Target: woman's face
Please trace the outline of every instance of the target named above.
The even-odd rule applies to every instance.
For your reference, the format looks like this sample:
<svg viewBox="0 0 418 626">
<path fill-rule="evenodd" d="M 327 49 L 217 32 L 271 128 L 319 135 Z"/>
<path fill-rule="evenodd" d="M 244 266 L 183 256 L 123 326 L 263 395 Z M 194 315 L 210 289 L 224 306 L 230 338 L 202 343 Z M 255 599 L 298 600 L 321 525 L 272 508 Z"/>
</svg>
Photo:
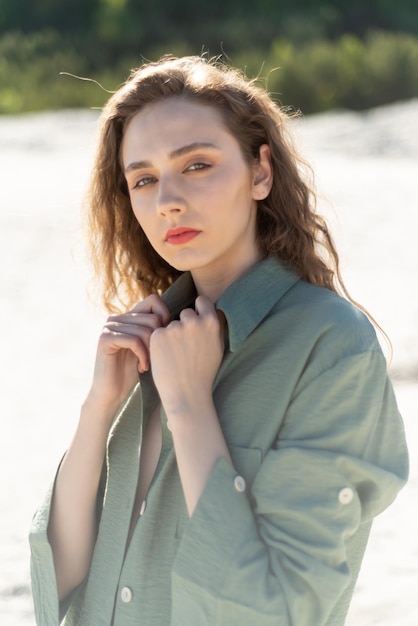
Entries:
<svg viewBox="0 0 418 626">
<path fill-rule="evenodd" d="M 172 266 L 181 271 L 191 270 L 197 288 L 207 283 L 218 284 L 218 293 L 258 260 L 259 254 L 256 242 L 256 201 L 268 195 L 271 186 L 264 181 L 272 173 L 267 145 L 260 148 L 260 163 L 250 167 L 244 159 L 238 142 L 225 126 L 219 113 L 215 108 L 178 97 L 172 97 L 147 106 L 132 118 L 125 131 L 122 147 L 122 161 L 134 214 L 156 252 Z"/>
</svg>

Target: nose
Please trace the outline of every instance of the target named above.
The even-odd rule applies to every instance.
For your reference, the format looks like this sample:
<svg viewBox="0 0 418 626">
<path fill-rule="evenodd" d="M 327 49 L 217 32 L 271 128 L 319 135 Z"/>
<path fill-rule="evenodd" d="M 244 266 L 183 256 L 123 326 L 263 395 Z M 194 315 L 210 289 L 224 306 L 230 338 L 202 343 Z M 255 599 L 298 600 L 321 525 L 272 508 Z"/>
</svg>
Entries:
<svg viewBox="0 0 418 626">
<path fill-rule="evenodd" d="M 166 216 L 173 213 L 183 213 L 186 209 L 186 202 L 184 197 L 179 188 L 179 186 L 172 177 L 165 176 L 160 178 L 157 202 L 157 211 L 162 216 Z"/>
</svg>

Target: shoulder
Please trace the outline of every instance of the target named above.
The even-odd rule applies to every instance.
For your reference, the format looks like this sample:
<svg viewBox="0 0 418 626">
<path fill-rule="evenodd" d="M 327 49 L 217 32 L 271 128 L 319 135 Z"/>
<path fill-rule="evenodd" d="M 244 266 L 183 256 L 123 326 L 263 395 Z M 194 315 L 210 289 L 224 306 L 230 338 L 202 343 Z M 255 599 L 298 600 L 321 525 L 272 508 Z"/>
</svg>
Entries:
<svg viewBox="0 0 418 626">
<path fill-rule="evenodd" d="M 331 290 L 299 280 L 285 295 L 273 310 L 271 314 L 285 318 L 293 319 L 294 326 L 320 337 L 326 334 L 331 333 L 343 338 L 351 339 L 351 343 L 357 343 L 359 348 L 363 347 L 367 349 L 376 343 L 376 333 L 374 327 L 364 312 L 346 299 Z"/>
<path fill-rule="evenodd" d="M 270 342 L 270 349 L 280 355 L 287 354 L 289 362 L 298 362 L 301 371 L 309 367 L 313 376 L 316 370 L 321 371 L 331 368 L 343 359 L 367 353 L 374 353 L 378 360 L 385 366 L 385 360 L 374 327 L 365 314 L 349 301 L 328 289 L 312 285 L 300 280 L 277 302 L 263 322 L 259 336 L 265 335 Z"/>
</svg>

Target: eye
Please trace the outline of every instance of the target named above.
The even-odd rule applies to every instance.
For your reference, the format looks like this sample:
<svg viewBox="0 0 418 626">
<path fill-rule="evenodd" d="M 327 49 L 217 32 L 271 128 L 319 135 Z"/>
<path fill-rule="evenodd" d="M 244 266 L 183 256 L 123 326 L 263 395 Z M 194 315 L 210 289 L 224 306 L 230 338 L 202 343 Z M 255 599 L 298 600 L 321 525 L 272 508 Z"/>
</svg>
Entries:
<svg viewBox="0 0 418 626">
<path fill-rule="evenodd" d="M 135 189 L 149 185 L 155 182 L 156 180 L 154 177 L 150 176 L 145 176 L 143 177 L 138 180 L 133 184 L 132 189 Z"/>
<path fill-rule="evenodd" d="M 206 169 L 211 167 L 208 163 L 196 162 L 189 166 L 186 171 L 194 171 Z"/>
</svg>

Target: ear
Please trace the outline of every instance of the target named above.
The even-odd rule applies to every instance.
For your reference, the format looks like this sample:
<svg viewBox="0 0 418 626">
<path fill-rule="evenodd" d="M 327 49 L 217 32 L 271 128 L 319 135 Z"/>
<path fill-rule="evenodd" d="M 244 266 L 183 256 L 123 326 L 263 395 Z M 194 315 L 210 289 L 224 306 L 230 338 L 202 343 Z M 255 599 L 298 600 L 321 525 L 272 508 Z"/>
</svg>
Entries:
<svg viewBox="0 0 418 626">
<path fill-rule="evenodd" d="M 259 160 L 254 168 L 253 195 L 253 200 L 262 200 L 266 198 L 271 191 L 273 180 L 273 173 L 271 161 L 270 147 L 266 144 L 260 145 L 259 154 Z"/>
</svg>

